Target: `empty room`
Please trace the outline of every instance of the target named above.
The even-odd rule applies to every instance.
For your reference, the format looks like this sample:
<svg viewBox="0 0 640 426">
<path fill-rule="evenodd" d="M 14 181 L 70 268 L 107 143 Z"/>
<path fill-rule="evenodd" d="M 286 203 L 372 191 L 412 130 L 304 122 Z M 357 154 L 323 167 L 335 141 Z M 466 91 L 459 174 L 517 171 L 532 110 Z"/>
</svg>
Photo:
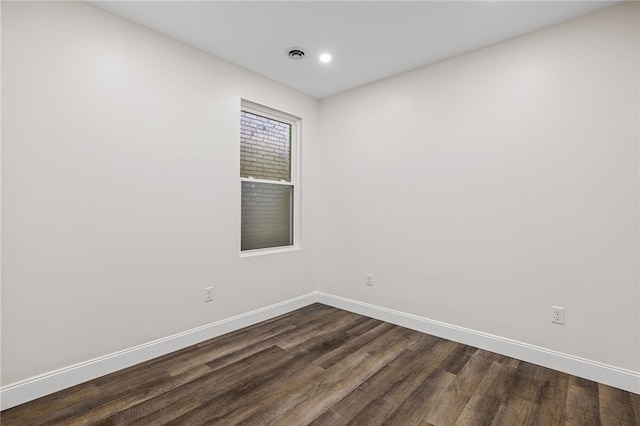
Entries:
<svg viewBox="0 0 640 426">
<path fill-rule="evenodd" d="M 640 425 L 640 3 L 631 1 L 1 1 L 1 295 L 0 422 L 4 425 L 309 425 Z"/>
</svg>

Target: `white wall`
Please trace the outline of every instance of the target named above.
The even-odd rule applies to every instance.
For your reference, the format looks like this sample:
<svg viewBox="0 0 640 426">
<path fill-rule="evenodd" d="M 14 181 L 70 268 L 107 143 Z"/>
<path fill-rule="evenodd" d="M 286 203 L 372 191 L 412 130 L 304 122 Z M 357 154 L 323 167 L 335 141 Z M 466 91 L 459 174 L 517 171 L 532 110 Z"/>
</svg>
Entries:
<svg viewBox="0 0 640 426">
<path fill-rule="evenodd" d="M 638 198 L 638 5 L 631 3 L 340 95 L 322 103 L 85 4 L 60 2 L 2 2 L 2 256 L 2 386 L 317 290 L 509 338 L 640 372 Z M 239 259 L 239 104 L 242 97 L 303 117 L 303 251 Z M 559 327 L 548 322 L 551 303 L 567 307 L 567 324 Z M 203 287 L 214 285 L 215 302 L 203 304 Z M 374 288 L 364 287 L 364 273 L 374 273 Z"/>
<path fill-rule="evenodd" d="M 318 287 L 318 164 L 308 160 L 317 156 L 318 101 L 90 6 L 79 2 L 2 2 L 2 194 L 3 198 L 2 343 L 2 381 L 4 385 L 308 293 Z M 239 259 L 239 110 L 241 97 L 303 117 L 303 251 Z M 214 286 L 215 301 L 204 304 L 203 298 L 205 286 Z"/>
<path fill-rule="evenodd" d="M 640 371 L 639 216 L 639 134 L 638 3 L 628 3 L 552 28 L 369 85 L 321 102 L 325 212 L 325 271 L 322 290 L 329 293 L 492 334 L 633 371 Z M 566 326 L 553 325 L 550 321 L 550 305 L 566 306 Z M 374 287 L 365 287 L 365 273 L 374 273 Z"/>
</svg>

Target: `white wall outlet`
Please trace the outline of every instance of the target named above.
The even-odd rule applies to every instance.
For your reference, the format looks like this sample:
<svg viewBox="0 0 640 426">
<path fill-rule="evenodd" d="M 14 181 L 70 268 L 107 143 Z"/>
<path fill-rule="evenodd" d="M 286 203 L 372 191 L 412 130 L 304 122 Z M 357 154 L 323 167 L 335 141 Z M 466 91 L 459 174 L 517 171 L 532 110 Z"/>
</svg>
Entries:
<svg viewBox="0 0 640 426">
<path fill-rule="evenodd" d="M 554 323 L 564 325 L 565 323 L 565 307 L 551 306 L 551 322 Z"/>
<path fill-rule="evenodd" d="M 373 274 L 369 273 L 366 274 L 366 279 L 365 284 L 368 286 L 373 286 Z"/>
<path fill-rule="evenodd" d="M 204 301 L 207 302 L 213 301 L 213 287 L 208 287 L 204 289 Z"/>
</svg>

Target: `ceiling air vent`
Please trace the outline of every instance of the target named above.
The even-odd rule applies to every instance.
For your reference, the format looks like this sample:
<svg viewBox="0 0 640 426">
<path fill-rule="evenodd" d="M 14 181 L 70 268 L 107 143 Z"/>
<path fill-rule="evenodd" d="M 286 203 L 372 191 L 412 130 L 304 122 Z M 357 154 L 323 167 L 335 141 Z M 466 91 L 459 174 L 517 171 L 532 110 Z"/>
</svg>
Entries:
<svg viewBox="0 0 640 426">
<path fill-rule="evenodd" d="M 298 48 L 293 48 L 288 51 L 288 54 L 289 58 L 296 60 L 300 60 L 305 58 L 307 53 L 303 50 Z"/>
</svg>

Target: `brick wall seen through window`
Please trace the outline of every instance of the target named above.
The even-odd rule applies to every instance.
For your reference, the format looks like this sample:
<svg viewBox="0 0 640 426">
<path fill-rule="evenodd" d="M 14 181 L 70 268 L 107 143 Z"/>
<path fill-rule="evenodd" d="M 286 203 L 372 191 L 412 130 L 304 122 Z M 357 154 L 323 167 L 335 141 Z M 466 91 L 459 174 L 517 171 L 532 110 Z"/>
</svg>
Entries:
<svg viewBox="0 0 640 426">
<path fill-rule="evenodd" d="M 290 139 L 291 125 L 247 112 L 241 110 L 241 177 L 252 177 L 261 179 L 290 181 Z"/>
</svg>

